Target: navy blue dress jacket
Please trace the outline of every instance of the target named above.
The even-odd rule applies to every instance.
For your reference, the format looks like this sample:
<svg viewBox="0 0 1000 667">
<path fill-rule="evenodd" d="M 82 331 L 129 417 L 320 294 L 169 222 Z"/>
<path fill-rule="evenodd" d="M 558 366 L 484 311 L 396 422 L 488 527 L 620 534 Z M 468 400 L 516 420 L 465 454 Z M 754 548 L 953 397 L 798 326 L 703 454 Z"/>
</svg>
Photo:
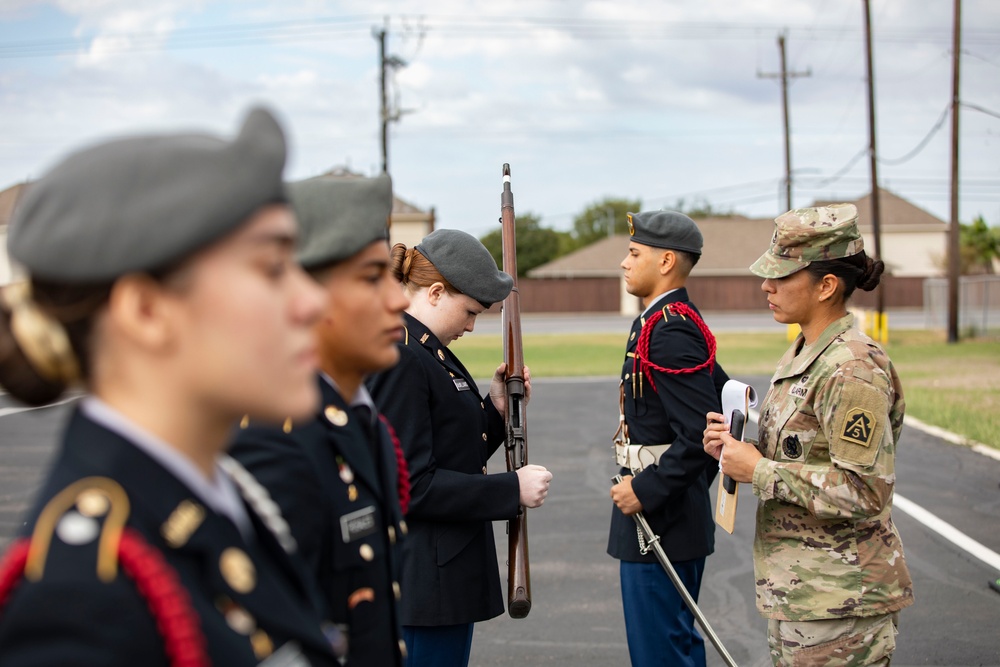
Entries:
<svg viewBox="0 0 1000 667">
<path fill-rule="evenodd" d="M 231 453 L 266 487 L 280 507 L 322 593 L 331 619 L 340 626 L 348 638 L 348 665 L 402 665 L 403 644 L 398 609 L 401 545 L 406 527 L 399 508 L 397 457 L 387 429 L 381 422 L 357 415 L 329 382 L 319 377 L 322 401 L 317 418 L 292 426 L 287 434 L 283 429 L 251 425 L 239 433 Z"/>
<path fill-rule="evenodd" d="M 206 641 L 207 655 L 213 665 L 258 665 L 262 660 L 298 650 L 313 665 L 338 665 L 322 626 L 323 622 L 302 562 L 289 556 L 251 508 L 247 506 L 254 536 L 246 540 L 233 522 L 204 505 L 189 488 L 138 447 L 76 410 L 71 418 L 57 458 L 44 483 L 23 534 L 29 537 L 43 513 L 41 537 L 50 536 L 40 580 L 21 579 L 0 613 L 0 662 L 6 667 L 38 667 L 50 665 L 152 667 L 169 665 L 163 641 L 147 602 L 119 562 L 109 582 L 98 577 L 103 536 L 124 518 L 125 531 L 138 533 L 177 575 Z M 71 529 L 75 526 L 91 526 L 95 506 L 101 534 Z M 94 504 L 94 489 L 115 489 L 108 500 Z M 55 525 L 43 508 L 61 508 Z"/>
<path fill-rule="evenodd" d="M 709 488 L 718 471 L 718 462 L 704 452 L 702 443 L 707 411 L 720 412 L 721 389 L 728 377 L 717 362 L 712 373 L 706 368 L 691 374 L 671 374 L 653 371 L 635 378 L 634 356 L 645 318 L 640 316 L 632 324 L 621 376 L 624 390 L 624 412 L 632 444 L 654 445 L 672 443 L 656 465 L 648 467 L 633 478 L 632 487 L 651 526 L 671 560 L 683 561 L 710 555 L 714 549 L 714 520 Z M 663 310 L 663 319 L 655 324 L 650 337 L 649 356 L 653 363 L 665 368 L 676 369 L 697 367 L 708 358 L 708 348 L 703 335 L 692 319 L 669 313 L 666 308 L 669 303 L 684 303 L 692 307 L 685 288 L 681 288 L 659 299 L 649 313 Z M 607 552 L 614 558 L 634 562 L 656 562 L 654 554 L 640 555 L 634 519 L 613 506 Z M 632 474 L 623 468 L 620 475 Z M 655 392 L 649 382 L 655 382 Z"/>
<path fill-rule="evenodd" d="M 402 617 L 404 625 L 431 626 L 469 623 L 490 619 L 505 611 L 491 521 L 515 518 L 519 504 L 519 485 L 515 472 L 487 474 L 487 460 L 504 441 L 505 422 L 487 395 L 484 399 L 466 368 L 421 322 L 406 313 L 406 339 L 399 345 L 401 357 L 397 367 L 369 378 L 369 387 L 378 405 L 397 431 L 409 466 L 412 488 L 411 504 L 407 519 L 410 529 L 404 550 Z"/>
</svg>

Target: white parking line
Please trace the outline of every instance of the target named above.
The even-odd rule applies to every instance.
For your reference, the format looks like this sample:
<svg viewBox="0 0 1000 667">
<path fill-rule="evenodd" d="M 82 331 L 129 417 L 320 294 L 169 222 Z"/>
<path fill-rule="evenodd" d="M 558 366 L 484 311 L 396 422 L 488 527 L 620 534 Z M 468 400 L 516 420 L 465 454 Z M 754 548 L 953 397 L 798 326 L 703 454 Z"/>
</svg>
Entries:
<svg viewBox="0 0 1000 667">
<path fill-rule="evenodd" d="M 1000 572 L 1000 555 L 955 528 L 943 520 L 906 498 L 897 493 L 894 496 L 893 505 L 954 544 L 985 563 Z"/>
<path fill-rule="evenodd" d="M 974 440 L 926 423 L 914 417 L 905 414 L 904 419 L 904 424 L 954 444 L 971 447 L 973 450 L 990 457 L 1000 460 L 1000 451 Z"/>
</svg>

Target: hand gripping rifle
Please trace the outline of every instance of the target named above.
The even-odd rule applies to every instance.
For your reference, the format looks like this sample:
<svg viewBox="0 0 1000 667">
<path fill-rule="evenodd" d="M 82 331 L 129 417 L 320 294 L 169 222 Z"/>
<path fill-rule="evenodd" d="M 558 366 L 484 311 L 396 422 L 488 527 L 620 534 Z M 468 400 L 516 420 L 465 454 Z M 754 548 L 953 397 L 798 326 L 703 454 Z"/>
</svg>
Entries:
<svg viewBox="0 0 1000 667">
<path fill-rule="evenodd" d="M 660 537 L 654 533 L 642 511 L 632 515 L 640 532 L 640 552 L 644 555 L 652 550 L 686 605 L 700 625 L 703 631 L 722 658 L 727 667 L 737 667 L 736 663 L 728 652 L 678 575 L 672 565 L 663 548 L 659 543 Z M 621 475 L 616 475 L 613 480 L 616 485 L 624 480 Z"/>
<path fill-rule="evenodd" d="M 514 287 L 502 304 L 502 324 L 504 355 L 506 366 L 506 407 L 505 411 L 506 433 L 505 447 L 507 470 L 514 471 L 527 464 L 527 446 L 525 416 L 525 395 L 523 371 L 523 357 L 516 259 L 515 222 L 509 164 L 503 164 L 503 190 L 501 196 L 501 210 L 503 270 L 514 279 Z M 526 518 L 526 511 L 523 506 L 518 509 L 517 517 L 508 521 L 508 610 L 511 617 L 518 619 L 527 617 L 531 607 L 530 578 Z"/>
</svg>

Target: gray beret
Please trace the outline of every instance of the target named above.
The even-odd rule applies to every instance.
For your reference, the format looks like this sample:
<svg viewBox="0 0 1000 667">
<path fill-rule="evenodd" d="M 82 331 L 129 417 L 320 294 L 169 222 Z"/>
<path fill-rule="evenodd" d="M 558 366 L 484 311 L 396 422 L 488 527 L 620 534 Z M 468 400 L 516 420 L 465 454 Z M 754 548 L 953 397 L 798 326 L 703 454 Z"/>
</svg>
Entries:
<svg viewBox="0 0 1000 667">
<path fill-rule="evenodd" d="M 648 211 L 637 213 L 627 213 L 628 226 L 632 241 L 657 248 L 680 250 L 698 255 L 702 254 L 703 236 L 692 219 L 681 213 L 673 211 Z"/>
<path fill-rule="evenodd" d="M 513 286 L 513 278 L 498 269 L 496 262 L 489 252 L 478 239 L 463 231 L 451 229 L 437 229 L 427 236 L 414 248 L 427 258 L 453 287 L 487 307 L 506 298 Z"/>
<path fill-rule="evenodd" d="M 250 111 L 238 136 L 231 141 L 203 134 L 172 134 L 121 138 L 89 147 L 71 154 L 30 187 L 15 212 L 9 228 L 8 250 L 33 276 L 62 281 L 106 281 L 130 272 L 160 269 L 213 242 L 239 226 L 262 205 L 285 200 L 282 176 L 286 155 L 284 134 L 272 115 L 260 108 Z"/>
<path fill-rule="evenodd" d="M 300 240 L 298 258 L 303 267 L 310 269 L 345 260 L 375 241 L 388 239 L 388 224 L 392 206 L 392 190 L 390 178 L 384 174 L 374 178 L 342 178 L 334 179 L 319 177 L 288 184 L 288 194 L 300 225 Z"/>
</svg>

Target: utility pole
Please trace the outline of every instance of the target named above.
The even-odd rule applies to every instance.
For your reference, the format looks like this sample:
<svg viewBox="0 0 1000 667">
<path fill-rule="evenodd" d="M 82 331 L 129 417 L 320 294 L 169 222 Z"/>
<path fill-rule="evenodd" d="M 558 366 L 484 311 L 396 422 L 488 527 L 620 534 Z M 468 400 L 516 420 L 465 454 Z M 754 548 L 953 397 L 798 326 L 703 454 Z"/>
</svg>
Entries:
<svg viewBox="0 0 1000 667">
<path fill-rule="evenodd" d="M 959 184 L 959 137 L 960 77 L 961 17 L 961 0 L 954 0 L 952 75 L 951 142 L 951 181 L 950 224 L 948 242 L 948 310 L 947 343 L 959 343 L 959 293 L 960 247 L 959 202 L 958 196 Z"/>
<path fill-rule="evenodd" d="M 388 116 L 387 101 L 386 78 L 386 51 L 385 44 L 387 30 L 384 28 L 373 33 L 379 44 L 380 93 L 381 146 L 382 164 L 382 173 L 388 173 Z"/>
<path fill-rule="evenodd" d="M 788 79 L 798 77 L 811 76 L 811 68 L 803 72 L 787 72 L 786 65 L 785 34 L 781 33 L 777 40 L 780 54 L 781 70 L 780 74 L 771 73 L 767 74 L 758 71 L 758 78 L 781 78 L 784 134 L 785 170 L 785 210 L 792 210 L 792 187 L 789 110 L 788 103 Z"/>
<path fill-rule="evenodd" d="M 874 245 L 874 259 L 881 259 L 880 208 L 877 169 L 874 82 L 872 37 L 870 7 L 870 0 L 863 0 L 865 25 L 867 74 L 870 172 L 871 176 L 871 211 Z M 884 281 L 879 283 L 876 292 L 876 310 L 875 317 L 876 331 L 881 335 L 875 337 L 884 339 L 886 333 L 883 328 L 884 296 Z"/>
<path fill-rule="evenodd" d="M 373 29 L 373 35 L 379 43 L 380 96 L 381 147 L 382 161 L 382 173 L 388 173 L 388 123 L 400 120 L 401 114 L 400 109 L 390 109 L 387 94 L 387 70 L 405 67 L 407 63 L 396 55 L 386 55 L 386 41 L 388 30 L 388 16 L 384 21 L 384 27 L 380 29 Z"/>
</svg>

